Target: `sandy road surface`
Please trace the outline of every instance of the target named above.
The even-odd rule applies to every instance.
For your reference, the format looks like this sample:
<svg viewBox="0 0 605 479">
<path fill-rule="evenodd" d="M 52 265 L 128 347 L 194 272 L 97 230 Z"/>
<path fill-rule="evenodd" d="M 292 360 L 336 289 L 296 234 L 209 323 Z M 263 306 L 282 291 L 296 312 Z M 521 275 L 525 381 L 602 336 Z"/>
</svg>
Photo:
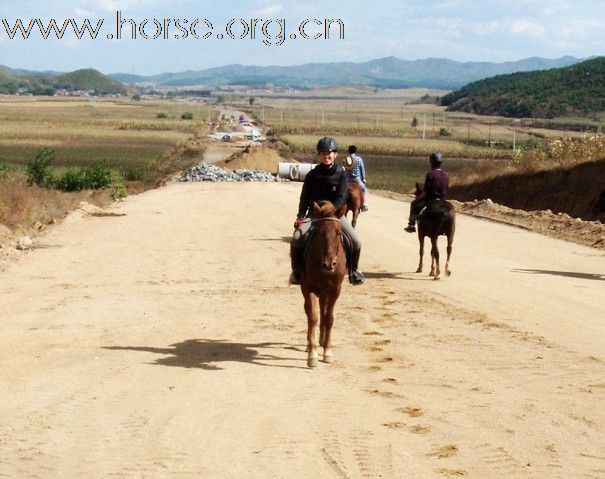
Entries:
<svg viewBox="0 0 605 479">
<path fill-rule="evenodd" d="M 334 364 L 307 370 L 304 348 L 305 322 L 300 291 L 285 284 L 289 271 L 288 242 L 301 184 L 175 184 L 131 198 L 107 210 L 117 216 L 94 216 L 76 213 L 39 240 L 40 247 L 0 273 L 0 477 L 231 477 L 236 478 L 322 477 L 349 478 L 402 477 L 593 478 L 605 476 L 605 327 L 605 255 L 598 251 L 467 216 L 460 216 L 452 263 L 453 277 L 437 282 L 413 273 L 417 263 L 417 240 L 401 232 L 407 204 L 373 196 L 370 212 L 361 216 L 358 227 L 363 238 L 362 265 L 368 281 L 361 287 L 346 286 L 337 307 Z"/>
</svg>

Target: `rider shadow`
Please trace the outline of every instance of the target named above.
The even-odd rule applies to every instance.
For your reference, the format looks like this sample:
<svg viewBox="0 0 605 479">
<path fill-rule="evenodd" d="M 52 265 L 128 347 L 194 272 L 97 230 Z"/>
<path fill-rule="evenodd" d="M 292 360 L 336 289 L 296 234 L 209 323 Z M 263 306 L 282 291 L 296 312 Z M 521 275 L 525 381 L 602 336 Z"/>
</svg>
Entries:
<svg viewBox="0 0 605 479">
<path fill-rule="evenodd" d="M 301 366 L 291 366 L 280 364 L 271 364 L 272 361 L 288 361 L 297 360 L 299 358 L 279 356 L 262 350 L 279 350 L 284 351 L 286 344 L 268 342 L 251 344 L 231 342 L 226 340 L 190 339 L 182 342 L 173 344 L 166 348 L 162 348 L 139 346 L 108 346 L 103 348 L 109 350 L 126 350 L 147 352 L 169 356 L 157 359 L 152 364 L 175 367 L 194 368 L 209 370 L 223 370 L 224 368 L 219 366 L 220 363 L 231 362 L 240 362 L 263 366 L 286 368 L 296 368 L 307 369 Z"/>
<path fill-rule="evenodd" d="M 254 239 L 257 241 L 272 241 L 279 242 L 290 243 L 292 239 L 292 236 L 283 236 L 279 238 L 258 238 Z"/>
<path fill-rule="evenodd" d="M 605 280 L 605 275 L 600 274 L 584 273 L 575 272 L 557 271 L 549 270 L 527 269 L 522 269 L 516 268 L 511 271 L 516 272 L 532 274 L 547 274 L 566 277 L 594 280 Z"/>
</svg>

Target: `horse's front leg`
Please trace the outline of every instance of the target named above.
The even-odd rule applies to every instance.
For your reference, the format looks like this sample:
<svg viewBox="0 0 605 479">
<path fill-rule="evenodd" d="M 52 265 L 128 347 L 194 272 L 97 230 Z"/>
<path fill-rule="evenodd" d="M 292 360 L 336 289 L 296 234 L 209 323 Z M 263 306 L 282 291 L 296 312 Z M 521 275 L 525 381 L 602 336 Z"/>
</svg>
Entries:
<svg viewBox="0 0 605 479">
<path fill-rule="evenodd" d="M 422 272 L 423 266 L 424 243 L 424 238 L 426 237 L 419 235 L 418 234 L 419 240 L 419 264 L 416 273 L 418 273 Z"/>
<path fill-rule="evenodd" d="M 324 347 L 323 359 L 325 363 L 333 363 L 333 354 L 331 346 L 331 335 L 334 319 L 334 309 L 337 297 L 320 297 L 321 323 L 321 329 L 323 333 L 322 337 L 323 341 L 320 341 L 320 346 Z"/>
<path fill-rule="evenodd" d="M 308 292 L 304 292 L 304 307 L 307 318 L 308 327 L 307 336 L 307 348 L 308 356 L 307 363 L 308 367 L 316 367 L 318 363 L 318 349 L 317 334 L 319 315 L 317 303 L 317 297 L 312 293 Z"/>
<path fill-rule="evenodd" d="M 439 256 L 439 252 L 437 244 L 438 237 L 431 237 L 431 242 L 432 246 L 431 251 L 431 271 L 429 276 L 433 276 L 435 281 L 440 279 Z"/>
<path fill-rule="evenodd" d="M 353 228 L 355 228 L 359 214 L 359 210 L 358 209 L 354 209 L 356 210 L 353 210 L 353 214 L 351 224 Z"/>
</svg>

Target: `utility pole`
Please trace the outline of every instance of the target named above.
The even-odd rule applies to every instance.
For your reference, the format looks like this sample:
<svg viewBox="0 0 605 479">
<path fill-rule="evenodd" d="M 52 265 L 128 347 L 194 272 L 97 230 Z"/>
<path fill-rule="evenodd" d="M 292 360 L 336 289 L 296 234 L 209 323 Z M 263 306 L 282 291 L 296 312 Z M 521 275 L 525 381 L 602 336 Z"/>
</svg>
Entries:
<svg viewBox="0 0 605 479">
<path fill-rule="evenodd" d="M 425 138 L 426 128 L 426 124 L 427 116 L 425 112 L 424 116 L 423 127 L 422 139 L 424 140 Z"/>
</svg>

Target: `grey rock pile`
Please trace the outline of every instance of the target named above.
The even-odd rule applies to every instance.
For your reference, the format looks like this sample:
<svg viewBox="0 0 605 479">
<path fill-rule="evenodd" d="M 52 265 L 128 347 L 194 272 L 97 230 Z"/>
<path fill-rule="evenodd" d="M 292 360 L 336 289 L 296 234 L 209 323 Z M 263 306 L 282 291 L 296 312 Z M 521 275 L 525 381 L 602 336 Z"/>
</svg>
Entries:
<svg viewBox="0 0 605 479">
<path fill-rule="evenodd" d="M 266 171 L 256 170 L 239 169 L 232 172 L 214 165 L 206 163 L 202 163 L 195 166 L 175 179 L 182 182 L 199 181 L 226 182 L 248 181 L 249 182 L 267 182 L 284 181 Z"/>
</svg>

